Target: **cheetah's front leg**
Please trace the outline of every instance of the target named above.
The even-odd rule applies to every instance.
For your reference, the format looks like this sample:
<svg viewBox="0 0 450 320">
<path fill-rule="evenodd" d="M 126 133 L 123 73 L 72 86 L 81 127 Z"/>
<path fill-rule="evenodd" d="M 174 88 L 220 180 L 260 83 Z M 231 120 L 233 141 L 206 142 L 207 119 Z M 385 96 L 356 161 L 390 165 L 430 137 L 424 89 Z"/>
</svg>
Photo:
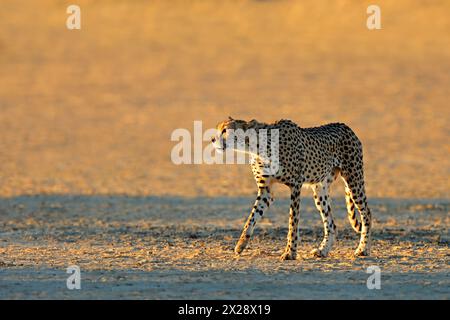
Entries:
<svg viewBox="0 0 450 320">
<path fill-rule="evenodd" d="M 242 233 L 238 242 L 235 248 L 235 253 L 240 254 L 244 250 L 247 245 L 250 238 L 253 233 L 255 225 L 257 220 L 263 216 L 264 212 L 270 205 L 273 200 L 271 196 L 270 191 L 268 187 L 259 187 L 258 194 L 256 200 L 249 216 L 244 226 Z"/>
<path fill-rule="evenodd" d="M 300 202 L 300 197 L 301 185 L 297 184 L 291 187 L 291 202 L 290 206 L 289 229 L 287 239 L 287 245 L 284 252 L 280 258 L 282 260 L 296 260 L 298 237 L 298 229 Z"/>
</svg>

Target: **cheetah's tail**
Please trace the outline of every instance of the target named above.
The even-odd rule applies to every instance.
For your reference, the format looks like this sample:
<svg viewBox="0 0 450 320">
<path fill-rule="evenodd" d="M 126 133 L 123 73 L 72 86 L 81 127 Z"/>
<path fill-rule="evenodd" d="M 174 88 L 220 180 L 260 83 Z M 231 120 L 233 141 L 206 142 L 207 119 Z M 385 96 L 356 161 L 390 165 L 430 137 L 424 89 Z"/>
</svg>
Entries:
<svg viewBox="0 0 450 320">
<path fill-rule="evenodd" d="M 362 232 L 361 231 L 362 224 L 360 223 L 356 217 L 355 212 L 355 205 L 353 201 L 349 192 L 346 192 L 346 201 L 348 216 L 348 218 L 353 229 L 358 233 Z"/>
</svg>

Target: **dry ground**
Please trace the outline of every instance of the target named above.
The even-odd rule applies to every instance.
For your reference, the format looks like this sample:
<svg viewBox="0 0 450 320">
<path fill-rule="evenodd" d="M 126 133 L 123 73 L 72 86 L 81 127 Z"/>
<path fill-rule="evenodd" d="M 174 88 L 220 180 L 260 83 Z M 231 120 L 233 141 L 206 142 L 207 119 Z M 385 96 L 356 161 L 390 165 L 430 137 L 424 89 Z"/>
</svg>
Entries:
<svg viewBox="0 0 450 320">
<path fill-rule="evenodd" d="M 445 0 L 417 1 L 376 1 L 382 10 L 382 30 L 370 31 L 365 28 L 367 1 L 343 1 L 76 1 L 82 11 L 82 31 L 66 30 L 66 1 L 2 0 L 0 15 L 0 298 L 323 298 L 448 298 L 449 157 L 450 35 L 450 2 Z M 269 121 L 287 117 L 306 127 L 336 121 L 348 123 L 363 141 L 368 195 L 376 218 L 373 258 L 355 260 L 350 256 L 358 239 L 347 227 L 343 204 L 338 201 L 335 209 L 341 231 L 338 245 L 329 258 L 318 260 L 306 254 L 321 238 L 319 219 L 311 205 L 302 210 L 302 247 L 299 261 L 280 263 L 277 259 L 283 248 L 287 222 L 286 200 L 262 222 L 249 250 L 237 261 L 231 251 L 255 191 L 250 171 L 246 166 L 174 166 L 170 159 L 172 131 L 178 128 L 192 128 L 193 120 L 202 120 L 206 129 L 228 116 Z M 72 263 L 79 264 L 83 273 L 83 288 L 79 293 L 65 290 L 65 268 Z M 382 291 L 367 291 L 365 267 L 376 263 L 383 270 Z M 279 199 L 288 196 L 286 189 L 277 189 Z"/>
<path fill-rule="evenodd" d="M 154 299 L 181 298 L 242 299 L 248 298 L 291 299 L 332 298 L 336 299 L 389 298 L 448 299 L 450 295 L 449 262 L 449 202 L 441 200 L 426 201 L 377 199 L 373 201 L 372 209 L 375 214 L 372 257 L 355 259 L 352 255 L 358 241 L 347 220 L 343 201 L 337 201 L 334 206 L 339 233 L 338 243 L 329 258 L 322 259 L 313 257 L 308 252 L 320 243 L 322 234 L 319 215 L 311 201 L 305 201 L 302 212 L 299 257 L 297 261 L 282 262 L 278 260 L 286 242 L 288 211 L 288 201 L 278 201 L 269 214 L 261 221 L 249 248 L 239 259 L 232 251 L 247 213 L 251 206 L 251 199 L 235 198 L 186 198 L 107 196 L 23 196 L 2 201 L 0 225 L 2 231 L 0 242 L 0 298 L 138 298 Z M 82 290 L 77 293 L 65 288 L 66 268 L 72 264 L 79 265 L 82 273 Z M 367 267 L 373 265 L 380 266 L 382 273 L 382 289 L 374 291 L 366 289 Z"/>
<path fill-rule="evenodd" d="M 450 169 L 448 135 L 450 80 L 450 28 L 448 16 L 450 5 L 448 1 L 377 1 L 382 9 L 382 31 L 369 31 L 366 27 L 366 3 L 362 1 L 228 1 L 77 1 L 82 11 L 82 30 L 70 31 L 65 28 L 65 1 L 3 1 L 0 15 L 0 194 L 6 196 L 48 193 L 79 194 L 111 194 L 189 196 L 248 195 L 254 193 L 254 184 L 247 166 L 174 166 L 170 159 L 170 152 L 175 143 L 169 140 L 175 128 L 192 128 L 194 120 L 202 120 L 205 129 L 228 117 L 272 121 L 282 118 L 290 118 L 302 126 L 314 126 L 328 122 L 344 122 L 352 127 L 364 143 L 368 194 L 373 197 L 447 198 L 450 185 L 448 177 Z"/>
</svg>

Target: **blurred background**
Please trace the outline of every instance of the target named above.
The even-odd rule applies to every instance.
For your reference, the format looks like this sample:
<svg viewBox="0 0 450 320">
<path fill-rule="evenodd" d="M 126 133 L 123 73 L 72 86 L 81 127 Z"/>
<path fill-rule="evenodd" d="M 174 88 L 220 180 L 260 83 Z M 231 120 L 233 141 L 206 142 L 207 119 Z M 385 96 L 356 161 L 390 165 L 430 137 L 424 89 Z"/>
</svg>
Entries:
<svg viewBox="0 0 450 320">
<path fill-rule="evenodd" d="M 0 14 L 0 197 L 9 197 L 30 194 L 113 194 L 174 196 L 233 196 L 255 194 L 255 187 L 250 169 L 244 165 L 173 165 L 169 154 L 176 143 L 170 140 L 171 132 L 179 127 L 193 130 L 193 120 L 202 120 L 205 129 L 228 117 L 270 122 L 287 117 L 304 127 L 315 126 L 329 122 L 344 122 L 351 126 L 363 142 L 368 197 L 423 198 L 448 198 L 450 165 L 449 157 L 450 31 L 450 1 L 375 1 L 381 8 L 382 30 L 369 31 L 366 26 L 367 8 L 373 1 L 87 1 L 76 0 L 81 9 L 81 30 L 68 30 L 66 8 L 73 2 L 42 0 L 38 1 L 2 0 Z M 288 195 L 282 188 L 280 195 Z"/>
</svg>

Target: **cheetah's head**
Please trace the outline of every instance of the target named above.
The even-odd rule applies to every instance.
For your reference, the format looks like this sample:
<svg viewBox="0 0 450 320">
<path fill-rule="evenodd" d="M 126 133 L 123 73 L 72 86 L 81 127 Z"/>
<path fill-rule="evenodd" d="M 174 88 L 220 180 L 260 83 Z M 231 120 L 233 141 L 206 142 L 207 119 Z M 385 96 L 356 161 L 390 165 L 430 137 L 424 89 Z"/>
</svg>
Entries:
<svg viewBox="0 0 450 320">
<path fill-rule="evenodd" d="M 224 151 L 226 149 L 232 149 L 236 151 L 248 151 L 252 143 L 256 143 L 257 138 L 256 136 L 255 125 L 259 123 L 255 119 L 248 122 L 243 120 L 237 120 L 230 117 L 229 116 L 228 120 L 218 123 L 216 127 L 216 134 L 211 140 L 215 148 L 219 153 Z"/>
</svg>

